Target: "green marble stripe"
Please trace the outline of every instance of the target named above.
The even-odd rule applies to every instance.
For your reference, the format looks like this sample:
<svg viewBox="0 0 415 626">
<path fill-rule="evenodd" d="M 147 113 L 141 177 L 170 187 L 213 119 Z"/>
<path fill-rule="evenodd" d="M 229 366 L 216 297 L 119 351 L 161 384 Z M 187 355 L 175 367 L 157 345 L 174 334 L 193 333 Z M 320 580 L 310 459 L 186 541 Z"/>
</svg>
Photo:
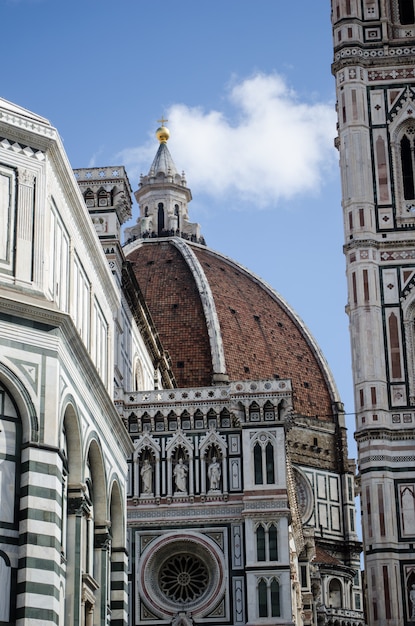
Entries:
<svg viewBox="0 0 415 626">
<path fill-rule="evenodd" d="M 45 559 L 38 557 L 25 557 L 20 559 L 19 558 L 18 567 L 20 571 L 24 569 L 31 570 L 49 571 L 53 572 L 60 577 L 62 569 L 60 565 L 56 562 L 50 559 Z"/>
<path fill-rule="evenodd" d="M 29 581 L 25 581 L 17 584 L 17 593 L 20 594 L 27 593 L 40 595 L 48 597 L 53 597 L 59 601 L 60 595 L 59 590 L 53 585 L 39 582 Z"/>
<path fill-rule="evenodd" d="M 121 601 L 112 601 L 111 604 L 111 610 L 113 611 L 118 610 L 122 610 L 126 612 L 128 611 L 128 606 L 125 602 Z M 111 622 L 111 626 L 112 626 L 112 620 Z"/>
<path fill-rule="evenodd" d="M 20 535 L 20 545 L 34 545 L 49 548 L 54 548 L 59 556 L 61 549 L 61 543 L 54 537 L 49 535 L 31 532 L 27 532 Z"/>
<path fill-rule="evenodd" d="M 123 572 L 126 570 L 127 564 L 125 561 L 119 561 L 121 562 L 116 561 L 112 561 L 111 566 L 111 571 L 114 572 Z"/>
<path fill-rule="evenodd" d="M 33 607 L 21 607 L 16 610 L 16 616 L 17 620 L 38 620 L 43 623 L 59 624 L 59 615 L 54 611 L 50 609 L 39 608 Z"/>
<path fill-rule="evenodd" d="M 112 579 L 111 584 L 111 591 L 115 590 L 119 591 L 122 590 L 126 592 L 127 594 L 128 588 L 128 584 L 125 582 L 121 580 L 122 581 L 113 581 Z"/>
<path fill-rule="evenodd" d="M 22 509 L 19 513 L 19 520 L 32 520 L 55 524 L 59 529 L 61 526 L 61 518 L 59 515 L 52 511 L 31 508 Z"/>
<path fill-rule="evenodd" d="M 61 505 L 61 494 L 52 488 L 42 487 L 34 485 L 27 485 L 22 488 L 20 494 L 21 498 L 29 496 L 41 498 L 54 501 Z"/>
<path fill-rule="evenodd" d="M 47 475 L 54 476 L 60 479 L 62 478 L 62 472 L 57 468 L 56 463 L 46 463 L 38 461 L 33 460 L 29 460 L 21 464 L 21 473 L 30 472 Z"/>
</svg>

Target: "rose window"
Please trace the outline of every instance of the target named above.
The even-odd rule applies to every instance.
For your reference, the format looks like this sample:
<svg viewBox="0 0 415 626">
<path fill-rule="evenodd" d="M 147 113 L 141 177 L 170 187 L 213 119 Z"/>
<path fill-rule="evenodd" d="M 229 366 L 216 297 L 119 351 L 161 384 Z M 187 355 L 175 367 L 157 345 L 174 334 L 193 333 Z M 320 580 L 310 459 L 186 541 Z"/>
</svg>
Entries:
<svg viewBox="0 0 415 626">
<path fill-rule="evenodd" d="M 216 604 L 225 592 L 226 582 L 223 553 L 216 542 L 206 535 L 190 531 L 185 533 L 163 533 L 148 544 L 141 556 L 138 574 L 141 580 L 140 591 L 143 600 L 152 613 L 161 619 L 169 619 L 179 611 L 191 611 L 194 617 L 205 617 L 213 611 L 212 603 Z"/>
<path fill-rule="evenodd" d="M 201 596 L 206 590 L 209 580 L 209 574 L 206 565 L 199 559 L 191 555 L 176 555 L 166 561 L 162 566 L 159 573 L 159 582 L 160 588 L 167 597 L 175 602 L 187 603 L 192 602 Z"/>
</svg>

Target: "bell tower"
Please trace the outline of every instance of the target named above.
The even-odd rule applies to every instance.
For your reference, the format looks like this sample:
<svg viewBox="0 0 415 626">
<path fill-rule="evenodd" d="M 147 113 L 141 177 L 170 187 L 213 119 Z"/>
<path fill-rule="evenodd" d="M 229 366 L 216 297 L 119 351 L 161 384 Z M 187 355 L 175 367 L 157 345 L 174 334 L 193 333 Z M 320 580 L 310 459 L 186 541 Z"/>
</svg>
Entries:
<svg viewBox="0 0 415 626">
<path fill-rule="evenodd" d="M 367 596 L 367 619 L 370 626 L 400 626 L 415 622 L 415 266 L 415 0 L 331 0 L 334 49 L 333 73 L 336 83 L 338 134 L 336 144 L 339 150 L 342 190 L 348 294 L 347 308 L 350 324 L 358 454 Z"/>
</svg>

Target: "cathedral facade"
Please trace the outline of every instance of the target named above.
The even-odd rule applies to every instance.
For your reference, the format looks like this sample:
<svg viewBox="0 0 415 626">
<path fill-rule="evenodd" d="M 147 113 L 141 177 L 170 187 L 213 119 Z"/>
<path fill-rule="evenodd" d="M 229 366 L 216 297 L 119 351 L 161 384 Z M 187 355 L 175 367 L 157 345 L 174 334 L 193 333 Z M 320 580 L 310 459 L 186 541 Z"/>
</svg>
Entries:
<svg viewBox="0 0 415 626">
<path fill-rule="evenodd" d="M 238 263 L 207 247 L 198 225 L 190 222 L 187 208 L 192 196 L 183 174 L 178 173 L 167 146 L 168 132 L 164 126 L 158 130 L 159 147 L 147 176 L 142 176 L 135 194 L 141 213 L 122 246 L 121 226 L 131 215 L 132 191 L 123 166 L 71 170 L 56 131 L 45 119 L 1 100 L 1 207 L 2 223 L 1 324 L 1 470 L 0 570 L 6 601 L 1 604 L 0 624 L 140 625 L 201 624 L 364 624 L 358 541 L 354 504 L 354 464 L 348 459 L 343 409 L 332 375 L 316 343 L 297 315 L 276 291 Z"/>
<path fill-rule="evenodd" d="M 354 377 L 359 474 L 362 510 L 368 623 L 375 626 L 399 626 L 415 622 L 415 377 L 414 365 L 415 203 L 414 181 L 415 41 L 415 8 L 412 0 L 333 0 L 332 5 L 334 48 L 333 72 L 336 82 L 338 117 L 338 139 L 342 186 L 348 292 L 348 312 L 350 320 L 353 373 Z"/>
</svg>

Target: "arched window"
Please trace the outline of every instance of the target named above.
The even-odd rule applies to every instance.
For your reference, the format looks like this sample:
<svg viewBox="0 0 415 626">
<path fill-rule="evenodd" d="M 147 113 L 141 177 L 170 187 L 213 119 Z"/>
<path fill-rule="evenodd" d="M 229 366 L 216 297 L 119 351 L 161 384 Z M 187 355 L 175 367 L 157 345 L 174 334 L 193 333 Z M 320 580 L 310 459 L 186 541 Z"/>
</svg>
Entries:
<svg viewBox="0 0 415 626">
<path fill-rule="evenodd" d="M 397 379 L 401 379 L 402 375 L 401 364 L 401 354 L 399 333 L 398 324 L 398 320 L 395 314 L 391 313 L 388 320 L 390 343 L 391 365 L 391 372 L 392 378 Z"/>
<path fill-rule="evenodd" d="M 258 585 L 258 613 L 259 617 L 267 617 L 268 615 L 267 591 L 267 586 L 266 581 L 262 579 Z"/>
<path fill-rule="evenodd" d="M 158 206 L 158 236 L 161 236 L 165 228 L 165 220 L 164 207 L 163 203 L 159 203 Z"/>
<path fill-rule="evenodd" d="M 278 559 L 278 544 L 277 527 L 273 523 L 269 529 L 268 533 L 269 543 L 269 560 L 273 561 Z"/>
<path fill-rule="evenodd" d="M 0 386 L 0 518 L 0 579 L 1 583 L 0 618 L 0 623 L 14 623 L 14 617 L 16 590 L 12 588 L 16 583 L 15 579 L 16 564 L 12 570 L 11 555 L 11 545 L 18 540 L 18 527 L 19 529 L 17 492 L 20 479 L 21 430 L 21 421 L 14 402 L 4 387 Z"/>
<path fill-rule="evenodd" d="M 398 197 L 406 201 L 411 200 L 411 203 L 405 202 L 405 207 L 407 211 L 412 208 L 413 202 L 415 199 L 415 124 L 413 120 L 407 122 L 399 128 L 393 142 L 394 150 L 394 158 L 396 166 L 396 186 Z M 403 215 L 406 216 L 406 210 Z"/>
<path fill-rule="evenodd" d="M 329 608 L 342 608 L 342 587 L 340 581 L 337 579 L 331 579 L 329 586 Z"/>
<path fill-rule="evenodd" d="M 278 535 L 277 526 L 274 524 L 267 526 L 260 524 L 256 530 L 257 561 L 278 561 Z"/>
<path fill-rule="evenodd" d="M 263 484 L 262 460 L 262 450 L 261 446 L 257 443 L 254 447 L 254 476 L 255 484 Z"/>
<path fill-rule="evenodd" d="M 275 480 L 274 471 L 274 448 L 272 444 L 268 442 L 265 449 L 266 455 L 266 468 L 267 484 L 274 484 Z"/>
<path fill-rule="evenodd" d="M 174 213 L 177 218 L 177 228 L 179 231 L 179 233 L 181 228 L 180 221 L 180 216 L 179 205 L 177 204 L 175 204 L 174 209 Z"/>
<path fill-rule="evenodd" d="M 260 561 L 265 561 L 266 559 L 265 542 L 265 530 L 262 524 L 257 528 L 256 534 L 257 556 L 257 560 Z"/>
<path fill-rule="evenodd" d="M 280 617 L 280 600 L 279 585 L 278 581 L 274 578 L 271 582 L 271 617 Z"/>
<path fill-rule="evenodd" d="M 88 461 L 86 471 L 86 504 L 85 509 L 86 513 L 85 520 L 85 550 L 83 555 L 84 559 L 83 564 L 84 571 L 88 574 L 93 577 L 94 573 L 94 520 L 93 497 L 92 480 L 90 470 L 89 458 Z"/>
<path fill-rule="evenodd" d="M 134 361 L 133 380 L 133 391 L 142 391 L 144 388 L 144 375 L 142 365 L 138 357 L 136 357 Z"/>
<path fill-rule="evenodd" d="M 10 615 L 11 574 L 11 567 L 10 561 L 8 557 L 5 553 L 0 550 L 0 579 L 2 583 L 2 601 L 0 604 L 0 622 L 9 623 Z"/>
<path fill-rule="evenodd" d="M 275 470 L 274 445 L 267 435 L 261 435 L 255 444 L 253 449 L 254 463 L 254 483 L 257 485 L 264 484 L 264 478 L 267 485 L 275 484 Z"/>
<path fill-rule="evenodd" d="M 258 614 L 259 618 L 280 617 L 281 615 L 280 598 L 279 581 L 274 577 L 270 579 L 261 578 L 258 583 Z"/>
<path fill-rule="evenodd" d="M 414 174 L 413 151 L 413 146 L 406 133 L 402 138 L 400 144 L 400 150 L 402 174 L 402 179 L 404 195 L 404 199 L 413 199 L 415 194 L 414 191 Z"/>
</svg>

